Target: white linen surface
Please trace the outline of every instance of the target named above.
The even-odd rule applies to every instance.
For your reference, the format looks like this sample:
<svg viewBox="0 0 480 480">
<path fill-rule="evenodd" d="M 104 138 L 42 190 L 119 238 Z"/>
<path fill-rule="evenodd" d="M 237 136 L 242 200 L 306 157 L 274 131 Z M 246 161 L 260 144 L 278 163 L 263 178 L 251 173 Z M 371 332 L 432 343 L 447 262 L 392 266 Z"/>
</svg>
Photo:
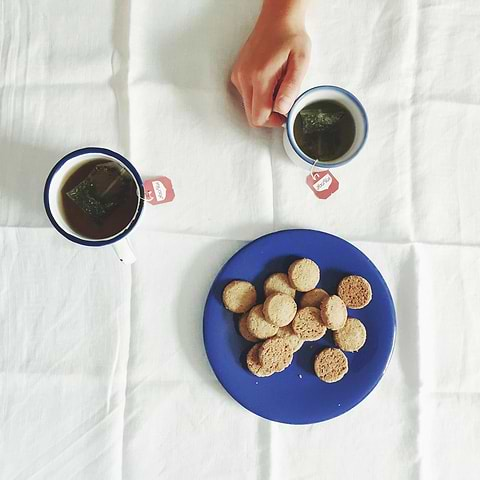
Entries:
<svg viewBox="0 0 480 480">
<path fill-rule="evenodd" d="M 480 467 L 480 323 L 475 309 L 480 300 L 480 180 L 478 127 L 480 108 L 479 3 L 474 0 L 344 0 L 311 2 L 307 22 L 313 45 L 311 66 L 303 85 L 338 84 L 354 92 L 367 107 L 371 133 L 366 147 L 355 161 L 335 172 L 341 189 L 326 201 L 317 200 L 305 185 L 306 173 L 289 162 L 282 149 L 280 132 L 248 128 L 237 96 L 228 86 L 229 70 L 258 13 L 259 2 L 231 0 L 98 1 L 48 0 L 0 0 L 0 479 L 255 479 L 430 479 L 475 478 Z M 386 376 L 364 402 L 344 416 L 319 425 L 296 427 L 270 423 L 244 410 L 223 391 L 210 369 L 204 353 L 201 334 L 203 302 L 218 268 L 245 242 L 271 230 L 302 226 L 332 232 L 353 242 L 375 261 L 393 292 L 398 314 L 397 346 Z M 120 264 L 110 249 L 84 249 L 68 242 L 50 228 L 41 201 L 44 179 L 55 162 L 66 152 L 85 145 L 100 145 L 125 153 L 146 177 L 161 174 L 172 178 L 177 197 L 172 204 L 148 208 L 132 240 L 138 259 L 131 268 Z"/>
</svg>

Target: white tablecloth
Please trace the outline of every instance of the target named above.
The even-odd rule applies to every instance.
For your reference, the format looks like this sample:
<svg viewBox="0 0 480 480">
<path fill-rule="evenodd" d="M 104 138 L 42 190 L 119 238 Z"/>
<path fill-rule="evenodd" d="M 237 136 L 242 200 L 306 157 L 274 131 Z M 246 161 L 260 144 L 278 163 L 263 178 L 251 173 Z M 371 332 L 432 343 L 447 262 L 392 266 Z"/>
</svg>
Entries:
<svg viewBox="0 0 480 480">
<path fill-rule="evenodd" d="M 477 309 L 480 302 L 480 137 L 478 133 L 480 110 L 480 3 L 475 0 L 357 0 L 314 1 L 309 9 L 308 26 L 313 41 L 312 62 L 303 87 L 336 83 L 354 92 L 363 102 L 370 116 L 370 139 L 358 159 L 336 172 L 341 189 L 326 201 L 317 200 L 305 184 L 305 173 L 289 162 L 281 147 L 281 131 L 249 129 L 237 98 L 228 86 L 229 70 L 256 17 L 259 2 L 232 0 L 100 0 L 0 0 L 0 476 L 1 480 L 148 479 L 430 479 L 477 478 L 480 467 L 480 326 Z M 269 231 L 292 227 L 308 227 L 332 232 L 354 242 L 376 263 L 390 285 L 398 313 L 398 339 L 393 361 L 379 386 L 361 405 L 340 418 L 319 425 L 296 427 L 266 422 L 240 407 L 221 389 L 209 367 L 203 349 L 201 330 L 203 304 L 211 281 L 223 262 L 247 241 Z M 101 145 L 124 153 L 145 176 L 161 174 L 172 178 L 177 196 L 172 204 L 148 208 L 132 239 L 139 260 L 131 268 L 120 264 L 110 249 L 84 249 L 66 241 L 49 226 L 41 200 L 44 179 L 54 163 L 67 152 L 85 145 Z"/>
</svg>

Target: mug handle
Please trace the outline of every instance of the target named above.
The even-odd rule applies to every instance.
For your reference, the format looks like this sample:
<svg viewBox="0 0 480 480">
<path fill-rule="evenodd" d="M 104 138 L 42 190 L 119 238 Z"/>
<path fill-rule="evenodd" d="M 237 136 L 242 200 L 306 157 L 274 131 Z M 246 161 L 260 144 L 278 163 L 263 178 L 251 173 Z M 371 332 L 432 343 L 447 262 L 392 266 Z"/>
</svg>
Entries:
<svg viewBox="0 0 480 480">
<path fill-rule="evenodd" d="M 126 237 L 116 242 L 112 246 L 120 261 L 127 265 L 132 264 L 137 260 L 134 254 L 129 241 Z"/>
</svg>

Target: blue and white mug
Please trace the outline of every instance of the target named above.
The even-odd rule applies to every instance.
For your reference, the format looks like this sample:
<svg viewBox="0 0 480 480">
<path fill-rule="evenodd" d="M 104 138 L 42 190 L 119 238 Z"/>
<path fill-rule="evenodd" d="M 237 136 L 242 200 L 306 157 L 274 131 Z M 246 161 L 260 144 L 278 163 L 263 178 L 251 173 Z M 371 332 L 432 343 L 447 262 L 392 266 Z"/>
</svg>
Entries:
<svg viewBox="0 0 480 480">
<path fill-rule="evenodd" d="M 344 165 L 352 160 L 360 151 L 363 147 L 366 141 L 368 133 L 368 120 L 366 112 L 359 100 L 351 93 L 341 87 L 327 85 L 323 86 L 316 86 L 306 91 L 297 98 L 292 107 L 288 115 L 283 135 L 283 142 L 285 150 L 288 156 L 295 164 L 311 171 L 314 166 L 327 169 Z M 314 159 L 305 154 L 300 148 L 297 143 L 294 136 L 294 125 L 296 117 L 304 107 L 321 100 L 328 100 L 338 102 L 351 113 L 355 123 L 355 135 L 353 143 L 347 152 L 338 158 L 332 161 L 324 162 Z"/>
<path fill-rule="evenodd" d="M 105 148 L 95 147 L 87 147 L 72 152 L 63 157 L 53 168 L 47 178 L 44 190 L 44 204 L 47 216 L 56 230 L 67 239 L 82 246 L 99 247 L 112 245 L 120 260 L 127 264 L 133 263 L 136 259 L 127 237 L 137 224 L 144 207 L 144 191 L 143 182 L 137 170 L 128 160 L 118 153 Z M 86 238 L 73 231 L 66 221 L 61 204 L 61 189 L 65 182 L 81 165 L 95 159 L 102 159 L 117 162 L 129 172 L 136 183 L 138 202 L 136 210 L 129 223 L 123 230 L 108 238 L 96 239 Z"/>
</svg>

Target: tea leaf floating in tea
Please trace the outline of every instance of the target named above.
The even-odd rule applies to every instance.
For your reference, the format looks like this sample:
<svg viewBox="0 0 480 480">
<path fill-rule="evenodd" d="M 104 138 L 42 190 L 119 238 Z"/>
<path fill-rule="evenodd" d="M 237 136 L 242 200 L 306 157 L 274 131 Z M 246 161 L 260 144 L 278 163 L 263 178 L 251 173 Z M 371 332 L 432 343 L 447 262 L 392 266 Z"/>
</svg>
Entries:
<svg viewBox="0 0 480 480">
<path fill-rule="evenodd" d="M 343 117 L 345 113 L 344 111 L 330 112 L 324 112 L 319 108 L 305 109 L 299 112 L 302 120 L 302 126 L 305 133 L 308 134 L 327 130 L 336 124 Z"/>
<path fill-rule="evenodd" d="M 105 163 L 97 164 L 90 172 L 86 178 L 65 194 L 98 224 L 102 224 L 112 211 L 121 204 L 132 182 L 130 174 L 126 169 L 115 162 L 111 161 Z"/>
</svg>

